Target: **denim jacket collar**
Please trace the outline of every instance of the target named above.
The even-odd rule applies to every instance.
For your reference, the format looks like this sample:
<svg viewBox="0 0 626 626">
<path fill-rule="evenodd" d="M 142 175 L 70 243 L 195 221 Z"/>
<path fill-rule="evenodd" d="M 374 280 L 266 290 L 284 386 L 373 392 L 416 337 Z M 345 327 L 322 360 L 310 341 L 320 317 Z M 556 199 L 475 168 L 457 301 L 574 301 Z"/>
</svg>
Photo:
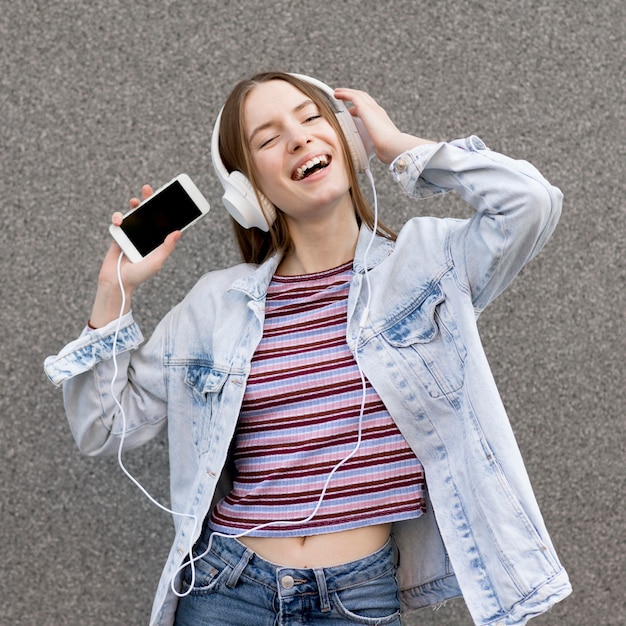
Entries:
<svg viewBox="0 0 626 626">
<path fill-rule="evenodd" d="M 243 292 L 253 300 L 259 301 L 265 298 L 270 283 L 282 258 L 282 253 L 277 252 L 263 263 L 254 271 L 243 278 L 236 280 L 229 289 Z"/>
<path fill-rule="evenodd" d="M 354 271 L 361 274 L 365 272 L 365 266 L 369 270 L 375 267 L 390 254 L 394 246 L 392 241 L 380 236 L 375 236 L 372 241 L 372 231 L 363 223 L 360 228 L 354 260 Z M 256 270 L 247 276 L 234 282 L 229 289 L 240 291 L 246 294 L 253 300 L 263 300 L 266 296 L 269 285 L 282 259 L 282 253 L 278 252 L 258 266 Z"/>
</svg>

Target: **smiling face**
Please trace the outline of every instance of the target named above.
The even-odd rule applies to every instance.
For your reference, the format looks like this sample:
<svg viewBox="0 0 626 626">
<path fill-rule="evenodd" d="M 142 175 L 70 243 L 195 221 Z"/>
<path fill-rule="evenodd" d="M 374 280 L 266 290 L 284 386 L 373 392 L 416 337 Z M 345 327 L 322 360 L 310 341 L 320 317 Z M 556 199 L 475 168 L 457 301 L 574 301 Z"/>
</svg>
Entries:
<svg viewBox="0 0 626 626">
<path fill-rule="evenodd" d="M 247 143 L 257 185 L 270 201 L 284 213 L 289 223 L 304 223 L 321 220 L 343 211 L 354 215 L 350 192 L 350 182 L 341 141 L 332 125 L 324 118 L 315 102 L 293 85 L 283 80 L 271 80 L 256 85 L 246 97 L 243 111 L 245 139 Z"/>
</svg>

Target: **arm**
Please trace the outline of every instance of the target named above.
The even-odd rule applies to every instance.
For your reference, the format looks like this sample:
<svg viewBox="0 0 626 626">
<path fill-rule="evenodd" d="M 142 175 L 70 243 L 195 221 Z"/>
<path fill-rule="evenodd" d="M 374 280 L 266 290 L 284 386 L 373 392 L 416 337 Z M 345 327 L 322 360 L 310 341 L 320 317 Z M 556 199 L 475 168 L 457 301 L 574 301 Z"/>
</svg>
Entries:
<svg viewBox="0 0 626 626">
<path fill-rule="evenodd" d="M 135 448 L 155 436 L 165 424 L 167 413 L 167 399 L 162 349 L 165 324 L 161 323 L 148 343 L 139 348 L 144 338 L 129 312 L 119 320 L 115 320 L 104 327 L 84 334 L 63 348 L 59 354 L 47 358 L 44 365 L 47 376 L 54 384 L 63 386 L 64 405 L 71 431 L 81 452 L 91 456 L 116 454 L 123 434 L 125 449 Z M 113 356 L 113 342 L 116 335 L 115 360 L 117 364 L 117 375 Z M 124 410 L 120 411 L 115 398 L 119 400 Z"/>
<path fill-rule="evenodd" d="M 143 337 L 130 312 L 132 294 L 136 287 L 158 272 L 173 250 L 181 232 L 169 234 L 164 244 L 140 263 L 130 263 L 122 254 L 117 244 L 112 243 L 105 257 L 99 274 L 98 285 L 90 319 L 91 330 L 66 346 L 56 355 L 47 358 L 44 365 L 47 376 L 56 385 L 63 385 L 64 403 L 70 427 L 80 450 L 89 455 L 116 454 L 123 432 L 125 447 L 135 447 L 153 437 L 165 424 L 166 412 L 166 400 L 161 347 L 163 332 L 156 332 L 152 340 L 142 350 L 136 350 L 143 341 Z M 122 317 L 118 319 L 123 299 L 117 277 L 118 260 L 126 301 Z M 153 190 L 146 184 L 142 190 L 143 199 L 151 195 Z M 113 215 L 113 224 L 121 223 L 121 212 Z M 132 209 L 140 200 L 133 198 L 130 203 Z M 120 401 L 125 411 L 119 411 L 116 399 Z"/>
<path fill-rule="evenodd" d="M 448 244 L 448 251 L 472 297 L 476 310 L 481 311 L 506 288 L 523 267 L 542 249 L 556 227 L 561 211 L 562 195 L 559 189 L 553 186 L 529 162 L 512 159 L 488 149 L 481 140 L 474 136 L 463 140 L 415 148 L 397 157 L 390 167 L 393 176 L 409 196 L 420 198 L 455 191 L 476 210 L 470 220 L 459 220 L 452 232 Z"/>
<path fill-rule="evenodd" d="M 449 241 L 449 252 L 455 265 L 459 269 L 477 311 L 481 310 L 504 290 L 524 265 L 538 253 L 553 232 L 561 212 L 562 195 L 559 189 L 553 186 L 530 163 L 515 160 L 490 150 L 476 137 L 449 143 L 435 143 L 399 131 L 384 111 L 367 93 L 344 88 L 335 90 L 335 97 L 352 102 L 351 114 L 360 117 L 375 145 L 377 157 L 384 163 L 389 164 L 392 174 L 409 196 L 420 198 L 455 191 L 477 211 L 470 220 L 459 221 Z"/>
</svg>

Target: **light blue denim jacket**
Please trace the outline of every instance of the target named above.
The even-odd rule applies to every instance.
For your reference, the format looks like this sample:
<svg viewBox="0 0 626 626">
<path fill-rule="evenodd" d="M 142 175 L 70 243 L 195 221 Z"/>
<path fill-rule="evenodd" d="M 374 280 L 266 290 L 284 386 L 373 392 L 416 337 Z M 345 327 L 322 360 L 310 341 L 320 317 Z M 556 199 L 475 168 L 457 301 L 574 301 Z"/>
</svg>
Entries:
<svg viewBox="0 0 626 626">
<path fill-rule="evenodd" d="M 363 226 L 358 242 L 348 305 L 347 343 L 353 352 L 359 351 L 361 367 L 425 468 L 429 496 L 428 515 L 393 525 L 400 556 L 399 577 L 404 610 L 435 605 L 462 593 L 476 625 L 520 625 L 570 594 L 571 588 L 542 520 L 518 447 L 479 339 L 476 318 L 545 244 L 559 219 L 562 195 L 532 165 L 492 152 L 475 136 L 460 141 L 421 146 L 398 157 L 389 170 L 408 195 L 424 197 L 454 190 L 476 210 L 470 219 L 413 218 L 403 227 L 395 243 L 378 236 L 365 255 L 372 234 Z M 146 344 L 130 313 L 122 319 L 117 344 L 119 371 L 115 391 L 124 406 L 127 419 L 125 449 L 140 445 L 168 426 L 172 508 L 189 516 L 174 518 L 176 534 L 156 595 L 150 624 L 172 625 L 177 601 L 169 586 L 195 538 L 213 501 L 229 491 L 228 450 L 235 431 L 252 356 L 262 334 L 266 291 L 280 259 L 276 256 L 259 266 L 244 264 L 203 276 L 183 301 L 164 318 Z M 63 384 L 65 406 L 72 432 L 82 452 L 91 455 L 116 454 L 123 425 L 110 390 L 115 322 L 106 327 L 84 335 L 45 361 L 47 376 L 57 385 Z M 363 277 L 367 262 L 372 298 L 366 315 L 367 283 Z"/>
</svg>

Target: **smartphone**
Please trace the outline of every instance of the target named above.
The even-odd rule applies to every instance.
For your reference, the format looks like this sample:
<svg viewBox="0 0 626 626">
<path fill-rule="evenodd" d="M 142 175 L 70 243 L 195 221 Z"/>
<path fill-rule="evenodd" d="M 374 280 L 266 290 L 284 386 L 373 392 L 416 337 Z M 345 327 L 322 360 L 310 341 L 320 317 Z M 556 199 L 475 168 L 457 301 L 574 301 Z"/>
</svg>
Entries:
<svg viewBox="0 0 626 626">
<path fill-rule="evenodd" d="M 210 205 L 187 174 L 180 174 L 165 185 L 155 191 L 152 195 L 126 214 L 120 226 L 111 225 L 108 230 L 131 262 L 137 262 L 142 260 L 163 242 L 168 234 L 177 230 L 184 230 L 195 223 L 210 211 Z"/>
</svg>

